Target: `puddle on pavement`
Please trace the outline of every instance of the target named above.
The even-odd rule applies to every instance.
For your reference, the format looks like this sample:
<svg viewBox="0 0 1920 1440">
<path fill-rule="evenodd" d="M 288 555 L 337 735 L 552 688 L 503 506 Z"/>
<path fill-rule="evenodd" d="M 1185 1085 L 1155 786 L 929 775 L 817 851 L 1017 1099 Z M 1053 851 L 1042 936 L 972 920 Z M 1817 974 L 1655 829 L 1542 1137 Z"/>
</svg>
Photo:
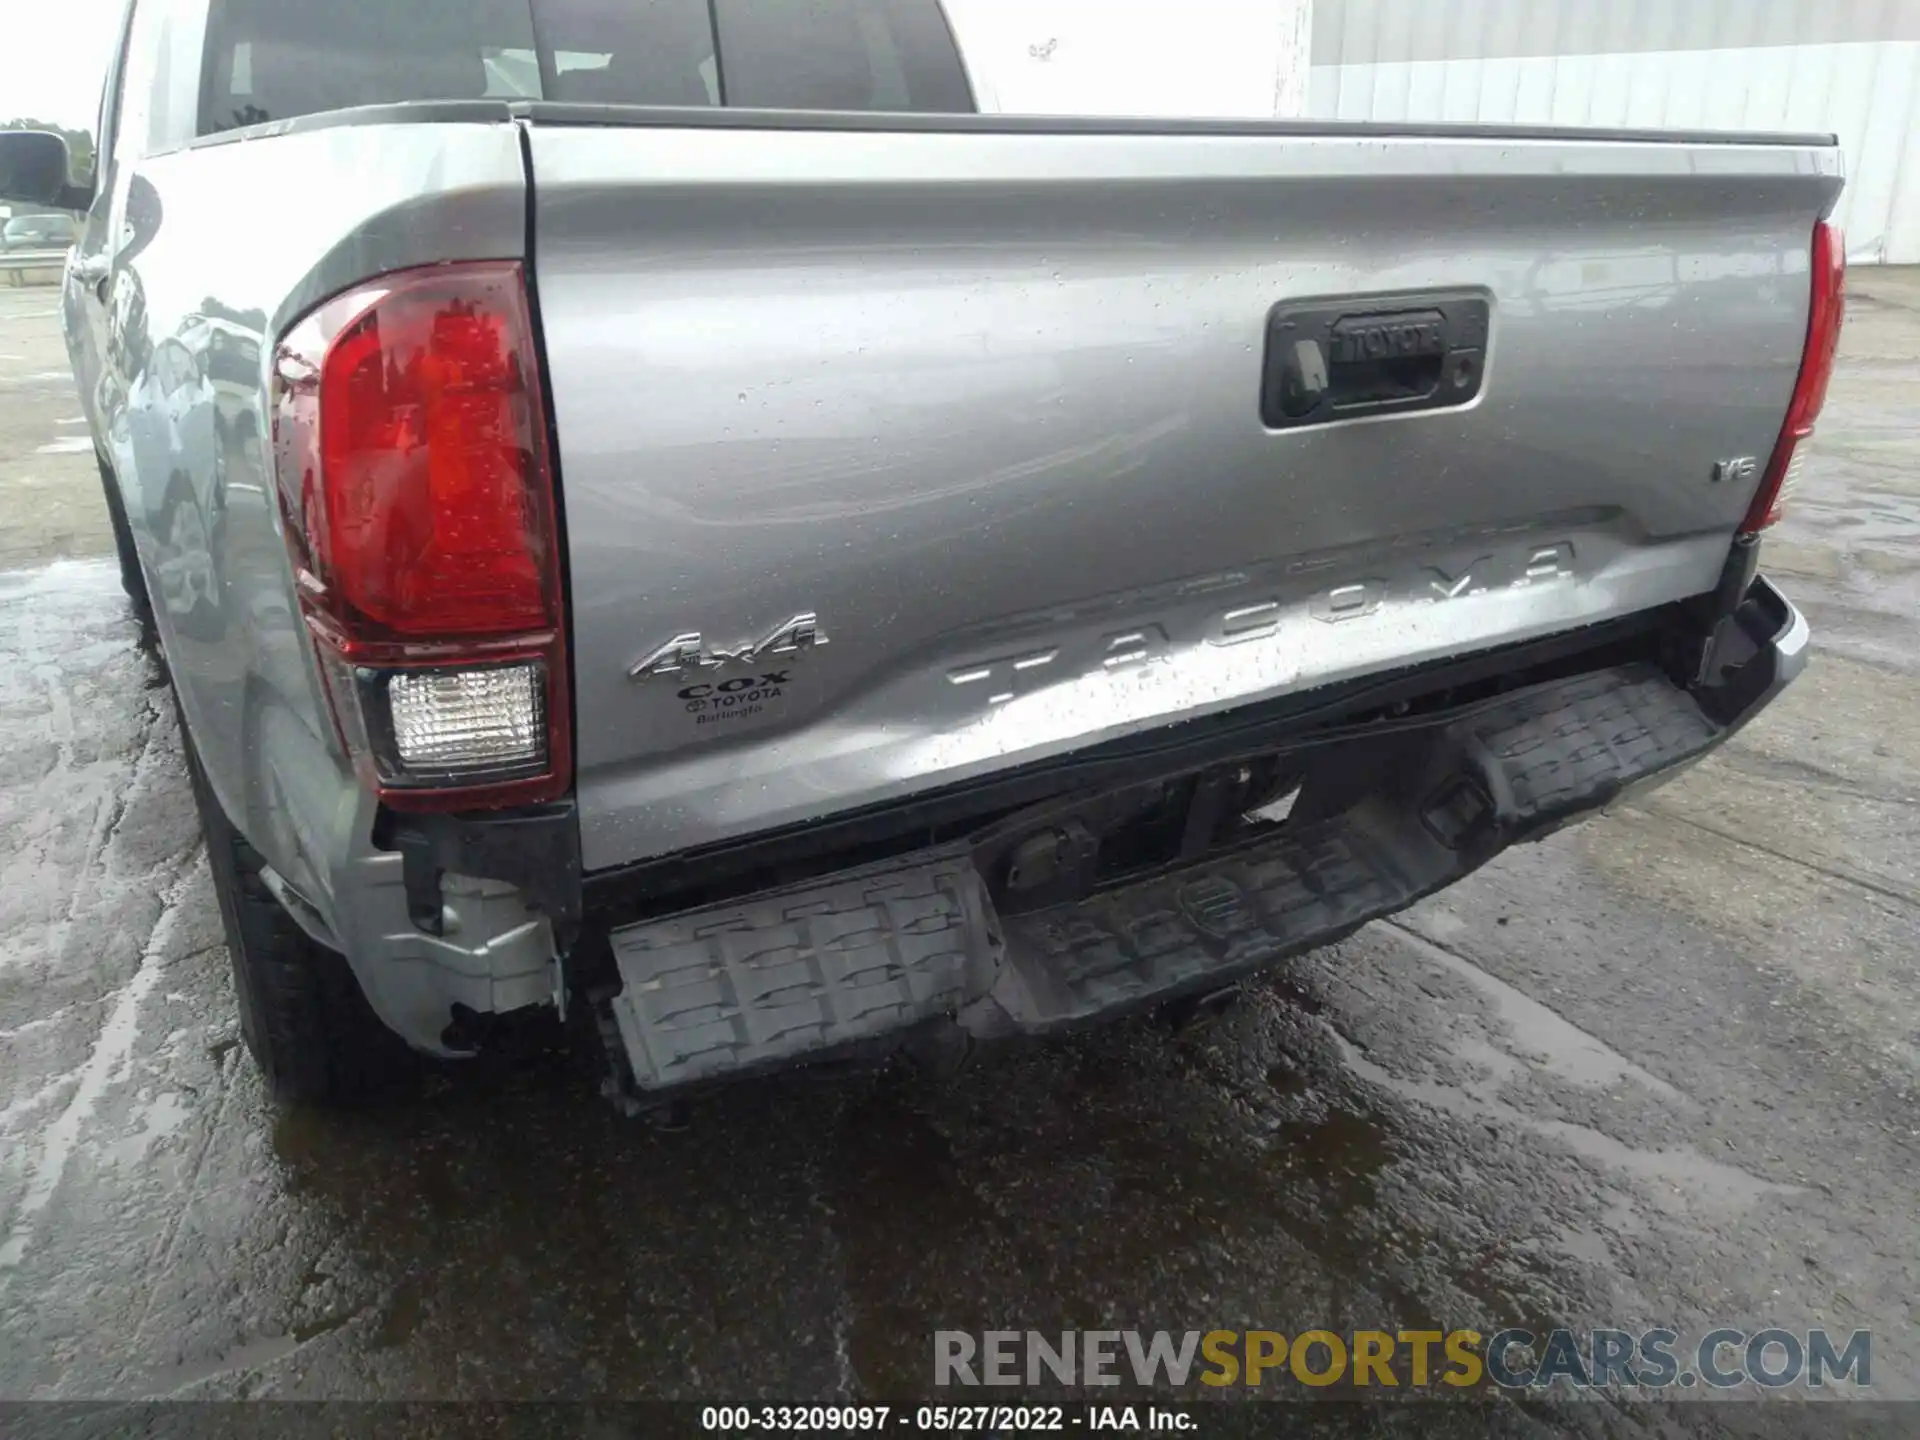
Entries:
<svg viewBox="0 0 1920 1440">
<path fill-rule="evenodd" d="M 562 1067 L 466 1082 L 377 1116 L 281 1114 L 271 1144 L 287 1192 L 328 1219 L 320 1246 L 349 1248 L 362 1296 L 339 1316 L 302 1317 L 297 1300 L 281 1316 L 314 1324 L 366 1317 L 350 1344 L 387 1353 L 416 1394 L 456 1394 L 483 1363 L 499 1396 L 553 1393 L 552 1347 L 569 1354 L 568 1383 L 625 1396 L 684 1392 L 722 1363 L 745 1375 L 835 1373 L 847 1389 L 887 1397 L 926 1393 L 934 1329 L 1075 1329 L 1112 1324 L 1207 1328 L 1227 1303 L 1248 1307 L 1247 1322 L 1326 1321 L 1430 1327 L 1468 1295 L 1501 1320 L 1531 1319 L 1552 1236 L 1519 1237 L 1504 1251 L 1466 1250 L 1462 1232 L 1433 1233 L 1398 1200 L 1383 1201 L 1383 1177 L 1397 1165 L 1433 1165 L 1429 1143 L 1308 1065 L 1287 1063 L 1293 1040 L 1250 1094 L 1139 1025 L 982 1064 L 949 1083 L 902 1076 L 750 1084 L 698 1107 L 689 1133 L 665 1136 L 607 1113 L 578 1075 Z M 1285 1011 L 1310 1017 L 1326 1007 L 1297 977 L 1276 990 Z M 262 1340 L 194 1373 L 270 1363 L 281 1353 Z"/>
<path fill-rule="evenodd" d="M 1283 1101 L 1308 1101 L 1310 1108 L 1321 1112 L 1312 1118 L 1282 1120 L 1271 1131 L 1276 1144 L 1272 1157 L 1290 1172 L 1298 1170 L 1314 1178 L 1342 1206 L 1371 1207 L 1375 1197 L 1375 1179 L 1396 1158 L 1387 1126 L 1372 1112 L 1345 1109 L 1337 1106 L 1311 1107 L 1314 1085 L 1308 1073 L 1290 1064 L 1275 1064 L 1265 1071 L 1266 1086 L 1275 1098 Z"/>
<path fill-rule="evenodd" d="M 1527 1072 L 1527 1066 L 1512 1054 L 1475 1033 L 1463 1031 L 1449 1038 L 1449 1048 L 1455 1056 L 1485 1073 L 1487 1079 L 1470 1087 L 1475 1093 L 1490 1098 L 1507 1081 L 1519 1079 Z"/>
<path fill-rule="evenodd" d="M 806 1155 L 831 1142 L 831 1127 L 806 1095 L 778 1085 L 745 1087 L 702 1106 L 689 1132 L 669 1134 L 613 1114 L 571 1063 L 530 1062 L 489 1076 L 462 1071 L 412 1102 L 370 1115 L 284 1114 L 276 1125 L 272 1148 L 286 1187 L 322 1225 L 327 1245 L 349 1250 L 343 1270 L 359 1277 L 366 1325 L 352 1344 L 378 1352 L 413 1394 L 471 1395 L 481 1366 L 483 1393 L 500 1398 L 698 1395 L 705 1375 L 765 1375 L 791 1352 L 809 1350 L 831 1307 L 808 1287 L 825 1262 Z"/>
<path fill-rule="evenodd" d="M 1588 1226 L 1566 1226 L 1553 1237 L 1553 1243 L 1564 1253 L 1601 1269 L 1612 1270 L 1617 1264 L 1617 1252 L 1621 1238 L 1642 1236 L 1648 1232 L 1648 1224 L 1627 1196 L 1617 1193 Z"/>
<path fill-rule="evenodd" d="M 1000 1225 L 955 1163 L 951 1143 L 925 1113 L 896 1095 L 880 1093 L 852 1106 L 842 1120 L 838 1140 L 824 1159 L 833 1172 L 823 1179 L 829 1221 L 840 1249 L 848 1308 L 844 1346 L 850 1370 L 867 1388 L 883 1393 L 915 1394 L 925 1386 L 928 1373 L 928 1335 L 935 1329 L 987 1327 L 1008 1323 L 1008 1316 L 973 1315 L 971 1300 L 944 1288 L 938 1275 L 949 1256 L 941 1252 L 962 1237 L 969 1248 L 997 1248 L 1002 1239 Z M 1016 1248 L 1024 1237 L 1007 1237 Z"/>
<path fill-rule="evenodd" d="M 64 1110 L 40 1132 L 39 1149 L 25 1189 L 0 1244 L 0 1289 L 24 1260 L 32 1244 L 39 1216 L 57 1193 L 68 1166 L 108 1088 L 130 1060 L 139 1031 L 143 1006 L 162 976 L 163 962 L 157 957 L 164 953 L 172 930 L 180 916 L 179 897 L 184 881 L 169 882 L 162 897 L 162 910 L 146 945 L 142 961 L 132 977 L 114 994 L 105 1017 L 79 1070 L 73 1093 Z"/>
<path fill-rule="evenodd" d="M 1582 1157 L 1647 1182 L 1648 1193 L 1666 1209 L 1685 1213 L 1699 1206 L 1719 1212 L 1741 1212 L 1766 1197 L 1803 1193 L 1804 1187 L 1770 1182 L 1738 1167 L 1714 1161 L 1688 1148 L 1640 1150 L 1594 1129 L 1564 1121 L 1538 1117 L 1452 1087 L 1394 1076 L 1371 1062 L 1349 1041 L 1336 1033 L 1332 1037 L 1344 1063 L 1360 1078 L 1405 1100 L 1480 1123 L 1498 1120 L 1555 1140 Z"/>
<path fill-rule="evenodd" d="M 1712 1159 L 1689 1147 L 1639 1149 L 1587 1125 L 1531 1114 L 1498 1099 L 1504 1085 L 1532 1068 L 1584 1088 L 1611 1090 L 1628 1080 L 1674 1105 L 1697 1111 L 1699 1106 L 1680 1091 L 1535 1000 L 1453 952 L 1401 924 L 1389 921 L 1381 926 L 1428 963 L 1464 980 L 1490 1003 L 1509 1050 L 1469 1026 L 1451 1026 L 1445 1040 L 1449 1052 L 1481 1072 L 1484 1079 L 1463 1087 L 1410 1079 L 1386 1071 L 1337 1030 L 1328 1030 L 1347 1067 L 1360 1078 L 1409 1102 L 1484 1124 L 1491 1122 L 1517 1126 L 1556 1141 L 1583 1158 L 1639 1180 L 1662 1210 L 1684 1215 L 1699 1208 L 1723 1214 L 1742 1212 L 1764 1198 L 1803 1193 L 1805 1187 L 1769 1181 L 1735 1165 Z M 1442 905 L 1423 910 L 1419 923 L 1444 935 L 1466 927 Z"/>
<path fill-rule="evenodd" d="M 1400 1123 L 1283 1056 L 1266 1069 L 1264 1091 L 1236 1092 L 1220 1074 L 1166 1074 L 1150 1053 L 1102 1084 L 1100 1066 L 1124 1045 L 1096 1042 L 980 1082 L 1010 1092 L 1047 1090 L 1060 1104 L 1016 1135 L 995 1128 L 1026 1106 L 918 1092 L 914 1102 L 882 1095 L 846 1113 L 827 1181 L 836 1238 L 845 1258 L 851 1368 L 865 1389 L 884 1396 L 918 1393 L 926 1388 L 927 1333 L 934 1328 L 1063 1330 L 1107 1324 L 1178 1329 L 1240 1323 L 1286 1327 L 1306 1322 L 1432 1328 L 1467 1295 L 1504 1322 L 1545 1319 L 1532 1292 L 1552 1288 L 1550 1247 L 1464 1250 L 1460 1236 L 1429 1230 L 1401 1201 L 1383 1202 L 1383 1177 L 1396 1165 L 1430 1165 L 1421 1140 L 1401 1134 Z M 1298 979 L 1279 988 L 1286 1008 L 1313 1015 L 1326 1007 Z"/>
<path fill-rule="evenodd" d="M 1510 1074 L 1505 1063 L 1519 1058 L 1576 1086 L 1607 1090 L 1629 1079 L 1669 1102 L 1696 1108 L 1682 1092 L 1537 1001 L 1406 926 L 1388 920 L 1381 925 L 1427 962 L 1467 982 L 1489 1001 L 1519 1054 L 1495 1058 L 1482 1052 L 1479 1059 L 1490 1068 Z M 1443 908 L 1433 907 L 1422 913 L 1421 923 L 1434 930 L 1465 929 L 1462 922 Z"/>
<path fill-rule="evenodd" d="M 1324 1002 L 1299 977 L 1283 972 L 1263 982 L 1264 989 L 1300 1013 L 1316 1017 L 1323 1013 L 1326 1007 Z"/>
<path fill-rule="evenodd" d="M 1378 1175 L 1394 1157 L 1389 1142 L 1389 1130 L 1372 1115 L 1336 1109 L 1321 1120 L 1283 1123 L 1274 1134 L 1286 1150 L 1289 1164 L 1311 1173 L 1315 1187 L 1341 1210 L 1373 1206 Z"/>
</svg>

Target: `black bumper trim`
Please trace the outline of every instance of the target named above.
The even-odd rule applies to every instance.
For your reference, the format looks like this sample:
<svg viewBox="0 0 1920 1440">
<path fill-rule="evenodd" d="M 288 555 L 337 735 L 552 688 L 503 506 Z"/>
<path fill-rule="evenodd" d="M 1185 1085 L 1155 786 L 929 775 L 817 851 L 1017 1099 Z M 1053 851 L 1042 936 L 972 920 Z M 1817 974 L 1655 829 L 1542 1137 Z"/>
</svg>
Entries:
<svg viewBox="0 0 1920 1440">
<path fill-rule="evenodd" d="M 1289 956 L 1330 942 L 1460 879 L 1509 846 L 1539 837 L 1609 803 L 1628 786 L 1660 775 L 1709 751 L 1722 732 L 1687 695 L 1650 666 L 1608 670 L 1534 689 L 1443 730 L 1414 774 L 1345 813 L 1167 875 L 1074 904 L 1007 919 L 1006 960 L 1019 979 L 958 1017 L 975 1034 L 1049 1030 L 1226 984 Z"/>
<path fill-rule="evenodd" d="M 1300 952 L 1325 945 L 1460 879 L 1511 845 L 1537 839 L 1703 757 L 1767 704 L 1805 664 L 1807 626 L 1774 587 L 1757 579 L 1735 619 L 1748 648 L 1719 662 L 1708 686 L 1687 691 L 1651 662 L 1610 665 L 1515 691 L 1407 734 L 1398 758 L 1358 802 L 1327 818 L 1290 821 L 1238 848 L 1068 904 L 1002 917 L 952 846 L 613 932 L 623 985 L 647 1001 L 621 1013 L 629 1052 L 649 1094 L 797 1063 L 893 1049 L 941 1031 L 984 1037 L 1047 1032 L 1221 988 Z M 903 936 L 938 936 L 916 950 Z"/>
</svg>

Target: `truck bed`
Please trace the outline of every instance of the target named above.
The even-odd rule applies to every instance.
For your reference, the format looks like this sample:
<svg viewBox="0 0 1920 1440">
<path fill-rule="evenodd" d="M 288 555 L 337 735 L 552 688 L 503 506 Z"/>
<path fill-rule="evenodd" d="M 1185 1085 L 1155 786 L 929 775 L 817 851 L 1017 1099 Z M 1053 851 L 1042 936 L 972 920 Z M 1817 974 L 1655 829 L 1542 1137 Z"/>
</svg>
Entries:
<svg viewBox="0 0 1920 1440">
<path fill-rule="evenodd" d="M 1798 370 L 1808 318 L 1808 233 L 1840 187 L 1837 152 L 1815 139 L 1125 124 L 618 111 L 528 107 L 533 266 L 563 489 L 577 712 L 577 799 L 585 867 L 591 871 L 817 819 L 1334 682 L 1595 624 L 1711 590 L 1757 479 L 1736 462 L 1770 453 Z M 1420 351 L 1431 323 L 1451 326 L 1444 363 L 1473 365 L 1460 400 L 1419 396 L 1430 357 L 1339 371 L 1355 400 L 1295 422 L 1274 407 L 1292 339 L 1322 325 L 1327 363 L 1374 338 Z"/>
</svg>

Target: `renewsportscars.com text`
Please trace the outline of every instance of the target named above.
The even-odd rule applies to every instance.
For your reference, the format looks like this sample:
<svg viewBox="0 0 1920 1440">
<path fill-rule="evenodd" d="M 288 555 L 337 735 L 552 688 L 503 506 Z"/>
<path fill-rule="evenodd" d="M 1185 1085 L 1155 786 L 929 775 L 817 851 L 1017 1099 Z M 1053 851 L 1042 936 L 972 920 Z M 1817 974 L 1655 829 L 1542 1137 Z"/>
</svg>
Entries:
<svg viewBox="0 0 1920 1440">
<path fill-rule="evenodd" d="M 1147 1388 L 1289 1385 L 1394 1388 L 1426 1387 L 1532 1389 L 1559 1384 L 1578 1388 L 1709 1389 L 1849 1386 L 1870 1387 L 1872 1338 L 1869 1332 L 1716 1329 L 1687 1340 L 1674 1330 L 1557 1329 L 1541 1334 L 1513 1327 L 1486 1335 L 1470 1330 L 1335 1331 L 1314 1328 L 1290 1336 L 1276 1331 L 944 1331 L 934 1332 L 935 1386 L 1109 1386 L 1128 1382 Z"/>
</svg>

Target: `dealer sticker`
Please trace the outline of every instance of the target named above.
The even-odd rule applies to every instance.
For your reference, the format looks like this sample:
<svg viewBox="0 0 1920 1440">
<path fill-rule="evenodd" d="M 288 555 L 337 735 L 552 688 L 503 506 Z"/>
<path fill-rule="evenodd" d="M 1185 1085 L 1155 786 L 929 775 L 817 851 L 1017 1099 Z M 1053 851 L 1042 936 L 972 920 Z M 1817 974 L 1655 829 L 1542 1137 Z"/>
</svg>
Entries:
<svg viewBox="0 0 1920 1440">
<path fill-rule="evenodd" d="M 779 707 L 790 681 L 790 671 L 771 670 L 757 676 L 741 676 L 715 682 L 700 682 L 683 687 L 676 693 L 696 729 L 729 727 L 768 717 Z"/>
</svg>

